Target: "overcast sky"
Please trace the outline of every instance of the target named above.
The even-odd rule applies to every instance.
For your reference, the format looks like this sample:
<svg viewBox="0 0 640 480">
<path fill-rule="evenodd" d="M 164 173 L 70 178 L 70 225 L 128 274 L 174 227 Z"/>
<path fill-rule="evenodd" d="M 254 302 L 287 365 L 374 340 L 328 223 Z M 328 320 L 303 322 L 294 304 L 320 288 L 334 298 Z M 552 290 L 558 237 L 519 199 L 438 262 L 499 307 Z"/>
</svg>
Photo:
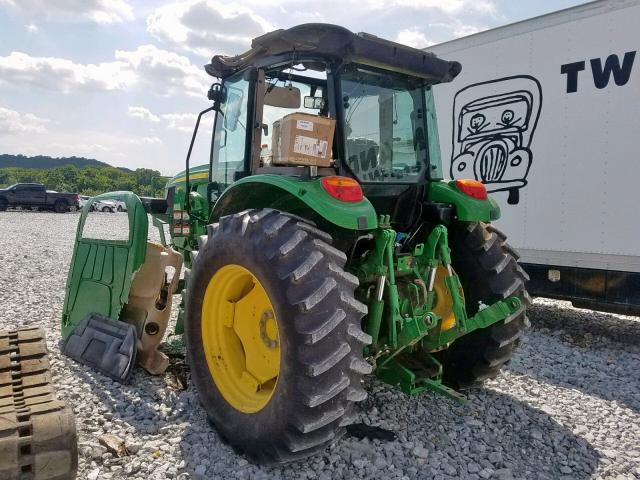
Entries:
<svg viewBox="0 0 640 480">
<path fill-rule="evenodd" d="M 211 81 L 202 68 L 214 53 L 240 53 L 249 47 L 250 39 L 270 30 L 308 22 L 326 22 L 340 24 L 354 31 L 363 31 L 417 47 L 422 47 L 586 2 L 574 0 L 281 0 L 234 2 L 203 0 L 178 2 L 119 0 L 0 0 L 0 153 L 92 157 L 118 166 L 154 168 L 171 175 L 182 168 L 196 113 L 207 107 L 206 92 Z"/>
</svg>

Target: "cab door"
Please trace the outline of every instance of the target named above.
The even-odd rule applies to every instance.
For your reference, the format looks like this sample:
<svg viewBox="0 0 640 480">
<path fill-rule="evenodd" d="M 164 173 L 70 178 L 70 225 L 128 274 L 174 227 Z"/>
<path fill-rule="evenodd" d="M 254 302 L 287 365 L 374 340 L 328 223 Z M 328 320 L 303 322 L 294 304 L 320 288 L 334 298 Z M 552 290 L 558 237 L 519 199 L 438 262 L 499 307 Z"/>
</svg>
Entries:
<svg viewBox="0 0 640 480">
<path fill-rule="evenodd" d="M 220 105 L 220 112 L 215 123 L 214 139 L 212 154 L 212 181 L 218 183 L 223 189 L 238 179 L 239 175 L 247 171 L 251 153 L 251 144 L 253 121 L 249 106 L 254 104 L 252 97 L 254 93 L 255 82 L 251 80 L 250 72 L 243 71 L 225 80 L 223 86 L 224 95 Z"/>
<path fill-rule="evenodd" d="M 103 194 L 88 200 L 82 210 L 78 225 L 73 255 L 67 280 L 62 322 L 62 335 L 65 340 L 86 316 L 92 313 L 97 313 L 117 320 L 124 305 L 127 301 L 134 273 L 139 270 L 145 260 L 148 229 L 147 214 L 141 201 L 136 195 L 130 192 L 113 192 Z M 124 202 L 127 212 L 106 213 L 99 211 L 92 211 L 91 206 L 104 200 L 116 200 Z"/>
</svg>

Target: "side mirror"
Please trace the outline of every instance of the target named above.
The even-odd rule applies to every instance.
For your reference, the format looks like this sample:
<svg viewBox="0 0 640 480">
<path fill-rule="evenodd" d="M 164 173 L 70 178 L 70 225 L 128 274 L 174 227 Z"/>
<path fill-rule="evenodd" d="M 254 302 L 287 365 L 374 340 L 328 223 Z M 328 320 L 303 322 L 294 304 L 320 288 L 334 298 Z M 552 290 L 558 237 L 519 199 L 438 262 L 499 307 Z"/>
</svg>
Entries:
<svg viewBox="0 0 640 480">
<path fill-rule="evenodd" d="M 215 83 L 211 85 L 211 86 L 208 92 L 208 99 L 212 101 L 214 105 L 214 110 L 219 110 L 219 105 L 225 101 L 224 94 L 225 90 L 220 83 Z"/>
<path fill-rule="evenodd" d="M 324 108 L 325 104 L 325 100 L 321 97 L 305 96 L 304 99 L 304 107 L 308 109 L 315 109 L 320 110 Z"/>
<path fill-rule="evenodd" d="M 270 106 L 285 108 L 296 109 L 300 108 L 301 102 L 301 91 L 296 87 L 291 86 L 283 87 L 279 87 L 270 83 L 267 88 L 264 98 L 264 104 Z"/>
</svg>

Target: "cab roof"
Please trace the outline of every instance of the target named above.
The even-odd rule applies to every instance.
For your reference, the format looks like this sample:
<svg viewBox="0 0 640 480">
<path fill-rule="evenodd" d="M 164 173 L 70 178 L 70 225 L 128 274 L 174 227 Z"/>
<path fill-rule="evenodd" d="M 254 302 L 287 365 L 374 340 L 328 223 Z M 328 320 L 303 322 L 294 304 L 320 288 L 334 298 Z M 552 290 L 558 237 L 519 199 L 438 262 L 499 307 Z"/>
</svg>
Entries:
<svg viewBox="0 0 640 480">
<path fill-rule="evenodd" d="M 319 60 L 329 62 L 335 67 L 348 63 L 355 63 L 400 73 L 424 79 L 433 84 L 451 81 L 462 70 L 459 62 L 442 60 L 434 54 L 383 39 L 367 33 L 354 33 L 343 27 L 329 24 L 309 23 L 286 29 L 279 29 L 253 39 L 250 50 L 242 54 L 234 56 L 215 55 L 205 69 L 209 75 L 223 79 L 250 66 L 263 67 L 280 64 L 289 57 L 290 63 L 305 64 L 305 59 L 312 65 Z"/>
</svg>

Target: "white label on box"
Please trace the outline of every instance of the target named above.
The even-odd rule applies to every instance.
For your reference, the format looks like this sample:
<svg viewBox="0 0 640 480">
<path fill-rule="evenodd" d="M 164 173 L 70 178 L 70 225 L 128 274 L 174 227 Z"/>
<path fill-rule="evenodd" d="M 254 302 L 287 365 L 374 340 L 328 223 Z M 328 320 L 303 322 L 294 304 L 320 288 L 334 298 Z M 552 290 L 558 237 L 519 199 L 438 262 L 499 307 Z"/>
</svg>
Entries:
<svg viewBox="0 0 640 480">
<path fill-rule="evenodd" d="M 296 127 L 296 128 L 300 130 L 313 131 L 314 124 L 310 121 L 302 120 L 297 120 Z"/>
<path fill-rule="evenodd" d="M 328 142 L 326 141 L 300 135 L 296 135 L 293 149 L 295 153 L 311 156 L 323 158 L 326 156 L 327 152 Z"/>
</svg>

